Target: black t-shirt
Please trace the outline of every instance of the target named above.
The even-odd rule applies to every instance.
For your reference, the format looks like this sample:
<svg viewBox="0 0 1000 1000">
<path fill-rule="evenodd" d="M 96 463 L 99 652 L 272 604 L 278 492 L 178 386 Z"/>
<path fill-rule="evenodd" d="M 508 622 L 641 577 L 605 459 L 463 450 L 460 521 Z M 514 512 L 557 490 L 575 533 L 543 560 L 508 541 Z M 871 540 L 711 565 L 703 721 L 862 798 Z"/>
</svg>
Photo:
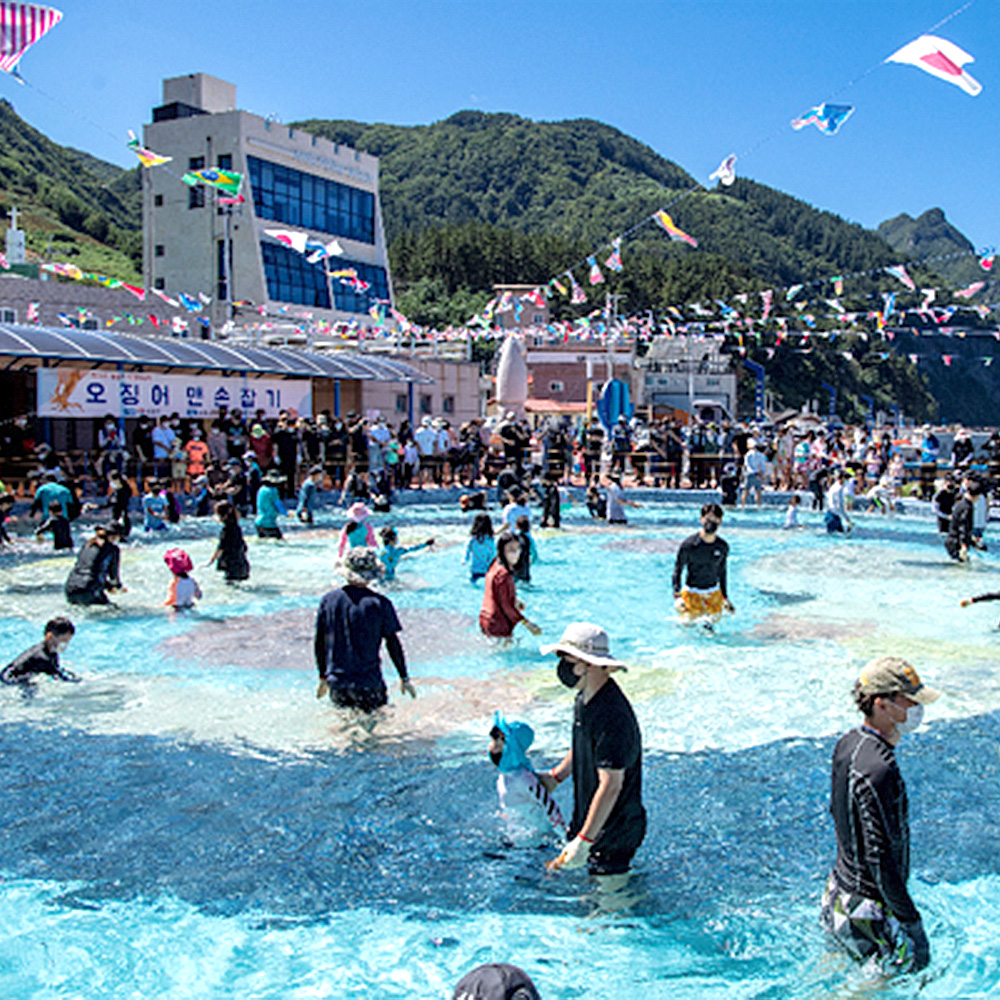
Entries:
<svg viewBox="0 0 1000 1000">
<path fill-rule="evenodd" d="M 845 890 L 886 903 L 898 920 L 907 924 L 920 918 L 907 889 L 910 856 L 909 850 L 908 800 L 905 785 L 891 746 L 872 729 L 860 727 L 842 736 L 835 748 L 832 765 L 832 789 L 830 810 L 835 823 L 838 849 L 834 873 L 837 883 Z"/>
<path fill-rule="evenodd" d="M 969 545 L 971 541 L 973 524 L 973 503 L 963 494 L 954 505 L 952 509 L 949 527 L 948 540 L 955 548 Z"/>
<path fill-rule="evenodd" d="M 350 585 L 330 591 L 322 599 L 316 619 L 315 653 L 318 672 L 334 687 L 384 688 L 379 656 L 381 642 L 402 630 L 395 608 L 388 598 L 367 588 Z"/>
<path fill-rule="evenodd" d="M 673 577 L 673 590 L 675 594 L 680 593 L 682 586 L 683 571 L 687 570 L 686 586 L 701 591 L 711 590 L 718 587 L 724 597 L 728 597 L 727 592 L 727 568 L 728 544 L 717 536 L 713 542 L 706 542 L 698 532 L 686 538 L 678 550 Z"/>
<path fill-rule="evenodd" d="M 575 701 L 572 749 L 572 764 L 574 788 L 574 809 L 568 835 L 573 838 L 584 824 L 592 800 L 598 786 L 597 768 L 624 771 L 623 785 L 612 811 L 594 845 L 603 852 L 635 850 L 645 833 L 645 813 L 641 797 L 642 744 L 639 726 L 630 703 L 613 679 L 609 679 L 587 704 L 581 691 Z"/>
</svg>

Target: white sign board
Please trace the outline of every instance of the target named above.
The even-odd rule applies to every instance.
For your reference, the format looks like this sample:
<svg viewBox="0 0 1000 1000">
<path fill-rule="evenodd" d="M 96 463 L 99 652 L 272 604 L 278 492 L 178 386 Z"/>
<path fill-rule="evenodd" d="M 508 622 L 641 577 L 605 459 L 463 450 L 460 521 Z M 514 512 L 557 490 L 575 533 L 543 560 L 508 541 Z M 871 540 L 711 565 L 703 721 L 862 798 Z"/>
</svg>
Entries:
<svg viewBox="0 0 1000 1000">
<path fill-rule="evenodd" d="M 262 378 L 176 375 L 89 370 L 65 368 L 37 368 L 37 412 L 42 417 L 86 417 L 102 418 L 109 413 L 117 417 L 159 416 L 177 413 L 183 418 L 216 418 L 220 406 L 241 410 L 244 415 L 252 415 L 260 408 L 267 417 L 276 417 L 282 408 L 300 416 L 312 416 L 311 381 Z"/>
</svg>

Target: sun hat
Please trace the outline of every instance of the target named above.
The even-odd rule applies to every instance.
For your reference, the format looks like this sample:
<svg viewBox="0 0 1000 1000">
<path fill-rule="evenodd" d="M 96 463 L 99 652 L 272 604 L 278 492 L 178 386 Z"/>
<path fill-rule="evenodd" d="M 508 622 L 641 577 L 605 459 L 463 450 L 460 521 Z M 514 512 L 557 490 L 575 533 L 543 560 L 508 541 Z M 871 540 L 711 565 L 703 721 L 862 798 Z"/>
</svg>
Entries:
<svg viewBox="0 0 1000 1000">
<path fill-rule="evenodd" d="M 380 577 L 383 572 L 383 567 L 374 548 L 363 546 L 359 546 L 349 550 L 339 562 L 338 569 L 349 581 L 359 581 L 363 583 L 368 583 Z"/>
<path fill-rule="evenodd" d="M 261 438 L 265 435 L 265 431 L 263 427 L 259 424 L 255 424 L 252 428 L 250 432 L 251 437 L 257 438 Z"/>
<path fill-rule="evenodd" d="M 626 669 L 625 664 L 611 656 L 608 634 L 603 628 L 594 624 L 583 622 L 573 622 L 566 627 L 560 640 L 554 644 L 540 647 L 540 651 L 544 656 L 554 652 L 572 655 L 590 664 L 611 669 Z"/>
<path fill-rule="evenodd" d="M 347 511 L 347 515 L 350 520 L 357 521 L 363 521 L 372 515 L 372 512 L 363 501 L 356 501 Z"/>
<path fill-rule="evenodd" d="M 191 557 L 185 550 L 179 548 L 175 548 L 167 551 L 164 555 L 164 561 L 170 571 L 175 574 L 188 573 L 193 569 L 193 563 Z"/>
<path fill-rule="evenodd" d="M 907 660 L 894 656 L 881 656 L 870 661 L 863 667 L 857 683 L 858 693 L 865 695 L 887 695 L 900 693 L 921 704 L 928 704 L 934 701 L 940 696 L 940 692 L 924 685 L 913 666 Z"/>
<path fill-rule="evenodd" d="M 280 471 L 274 468 L 270 468 L 262 478 L 262 482 L 273 484 L 280 484 L 284 482 L 285 478 Z"/>
</svg>

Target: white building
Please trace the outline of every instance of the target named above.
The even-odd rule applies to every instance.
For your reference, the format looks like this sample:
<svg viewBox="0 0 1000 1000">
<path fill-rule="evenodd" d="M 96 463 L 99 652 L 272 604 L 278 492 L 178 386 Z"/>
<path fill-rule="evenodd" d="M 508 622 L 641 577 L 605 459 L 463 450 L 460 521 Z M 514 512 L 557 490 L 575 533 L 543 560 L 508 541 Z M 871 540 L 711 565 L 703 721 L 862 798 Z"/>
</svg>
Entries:
<svg viewBox="0 0 1000 1000">
<path fill-rule="evenodd" d="M 290 312 L 311 312 L 315 318 L 373 324 L 368 312 L 374 300 L 391 301 L 391 286 L 379 195 L 379 159 L 236 108 L 236 86 L 200 73 L 163 80 L 163 105 L 152 110 L 153 122 L 144 127 L 144 146 L 173 160 L 164 167 L 143 170 L 143 253 L 145 286 L 175 294 L 211 296 L 212 321 L 218 326 L 229 317 L 231 302 L 248 301 L 274 315 L 283 307 Z M 328 245 L 335 238 L 344 253 L 329 260 L 329 270 L 353 269 L 369 290 L 360 290 L 325 273 L 323 263 L 309 264 L 304 256 L 265 234 L 266 229 L 291 230 Z M 242 173 L 244 203 L 232 208 L 218 207 L 216 187 L 187 187 L 178 176 L 205 167 Z"/>
</svg>

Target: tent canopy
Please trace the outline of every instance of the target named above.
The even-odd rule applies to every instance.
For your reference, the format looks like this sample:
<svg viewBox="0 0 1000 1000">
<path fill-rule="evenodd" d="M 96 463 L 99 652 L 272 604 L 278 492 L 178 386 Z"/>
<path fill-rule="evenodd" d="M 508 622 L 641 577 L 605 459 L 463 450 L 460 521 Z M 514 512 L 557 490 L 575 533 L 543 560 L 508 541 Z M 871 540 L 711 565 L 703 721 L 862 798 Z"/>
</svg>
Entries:
<svg viewBox="0 0 1000 1000">
<path fill-rule="evenodd" d="M 389 357 L 353 352 L 320 353 L 304 350 L 234 346 L 221 342 L 159 337 L 0 323 L 0 370 L 27 367 L 53 362 L 79 363 L 95 368 L 107 365 L 121 366 L 127 371 L 184 369 L 193 372 L 223 372 L 296 378 L 315 378 L 391 382 L 433 383 L 432 379 L 411 366 Z"/>
</svg>

